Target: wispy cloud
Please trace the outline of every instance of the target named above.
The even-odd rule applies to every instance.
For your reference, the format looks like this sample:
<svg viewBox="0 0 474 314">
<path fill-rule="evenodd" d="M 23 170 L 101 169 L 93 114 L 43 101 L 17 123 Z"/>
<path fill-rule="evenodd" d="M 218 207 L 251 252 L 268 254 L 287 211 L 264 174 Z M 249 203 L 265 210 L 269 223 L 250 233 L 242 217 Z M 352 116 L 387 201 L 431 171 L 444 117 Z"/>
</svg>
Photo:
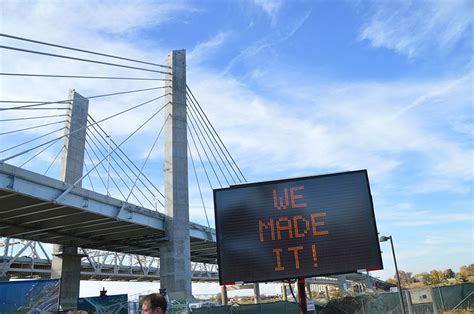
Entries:
<svg viewBox="0 0 474 314">
<path fill-rule="evenodd" d="M 75 0 L 58 3 L 53 0 L 45 0 L 43 1 L 32 1 L 27 7 L 23 2 L 7 1 L 2 1 L 2 32 L 27 35 L 26 33 L 36 38 L 44 37 L 44 33 L 48 33 L 49 39 L 67 39 L 82 42 L 82 38 L 69 38 L 72 34 L 76 35 L 80 33 L 88 38 L 94 37 L 101 33 L 113 35 L 123 34 L 156 26 L 171 20 L 182 12 L 189 12 L 194 10 L 192 5 L 183 0 L 170 2 L 164 1 L 153 1 L 139 0 L 131 2 L 122 0 L 116 1 L 106 0 L 91 4 L 86 2 Z M 21 15 L 28 16 L 28 24 L 21 19 Z M 41 28 L 32 29 L 29 25 L 41 25 Z"/>
<path fill-rule="evenodd" d="M 401 169 L 416 168 L 419 175 L 414 174 L 411 181 L 416 188 L 407 186 L 407 191 L 427 192 L 436 191 L 466 192 L 474 175 L 471 162 L 473 150 L 461 140 L 447 136 L 455 131 L 447 120 L 463 117 L 469 119 L 470 80 L 456 77 L 450 79 L 414 82 L 364 83 L 352 83 L 344 82 L 329 84 L 313 83 L 296 80 L 273 73 L 267 73 L 262 81 L 276 84 L 267 87 L 272 90 L 287 91 L 288 98 L 280 96 L 279 102 L 256 94 L 246 86 L 226 76 L 199 73 L 200 81 L 191 82 L 193 88 L 202 100 L 226 141 L 251 173 L 273 173 L 277 177 L 279 172 L 305 170 L 312 169 L 315 173 L 320 169 L 342 170 L 368 168 L 372 178 L 380 183 Z M 285 77 L 281 85 L 275 82 L 275 77 Z M 415 161 L 410 157 L 412 153 L 419 156 Z M 220 94 L 207 92 L 218 89 Z"/>
<path fill-rule="evenodd" d="M 411 205 L 408 207 L 403 207 L 404 203 L 384 208 L 379 209 L 377 213 L 377 217 L 380 223 L 387 228 L 412 227 L 422 226 L 443 225 L 450 223 L 468 222 L 473 220 L 474 216 L 474 213 L 466 213 L 465 211 L 447 208 L 441 213 L 431 211 L 433 210 L 423 209 L 418 209 Z"/>
<path fill-rule="evenodd" d="M 403 1 L 383 2 L 378 4 L 360 33 L 360 39 L 369 41 L 375 47 L 383 47 L 394 50 L 411 58 L 434 49 L 438 50 L 449 49 L 472 29 L 474 18 L 472 14 L 474 7 L 473 2 L 468 0 L 454 0 L 452 1 Z"/>
<path fill-rule="evenodd" d="M 279 12 L 283 4 L 283 0 L 253 0 L 254 4 L 259 7 L 272 19 L 272 23 L 274 23 Z"/>
<path fill-rule="evenodd" d="M 290 24 L 283 27 L 277 31 L 274 31 L 268 35 L 252 44 L 244 49 L 229 62 L 226 67 L 223 73 L 227 73 L 229 71 L 237 64 L 244 61 L 257 55 L 264 50 L 282 43 L 289 39 L 303 26 L 305 22 L 311 14 L 311 10 L 307 10 L 304 14 L 300 16 Z"/>
<path fill-rule="evenodd" d="M 210 39 L 204 42 L 202 42 L 195 46 L 187 55 L 187 62 L 191 64 L 197 64 L 204 61 L 216 52 L 226 41 L 230 37 L 230 32 L 220 32 Z"/>
</svg>

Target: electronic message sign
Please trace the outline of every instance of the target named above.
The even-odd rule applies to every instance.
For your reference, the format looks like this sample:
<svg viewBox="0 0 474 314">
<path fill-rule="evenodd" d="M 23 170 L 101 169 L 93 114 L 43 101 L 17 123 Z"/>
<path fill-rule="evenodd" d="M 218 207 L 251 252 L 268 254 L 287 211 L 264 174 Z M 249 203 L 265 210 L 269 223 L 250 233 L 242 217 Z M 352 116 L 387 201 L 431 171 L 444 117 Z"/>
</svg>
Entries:
<svg viewBox="0 0 474 314">
<path fill-rule="evenodd" d="M 240 185 L 214 190 L 214 200 L 220 284 L 232 284 L 236 282 L 261 282 L 355 272 L 359 270 L 374 270 L 383 268 L 368 178 L 366 170 Z"/>
</svg>

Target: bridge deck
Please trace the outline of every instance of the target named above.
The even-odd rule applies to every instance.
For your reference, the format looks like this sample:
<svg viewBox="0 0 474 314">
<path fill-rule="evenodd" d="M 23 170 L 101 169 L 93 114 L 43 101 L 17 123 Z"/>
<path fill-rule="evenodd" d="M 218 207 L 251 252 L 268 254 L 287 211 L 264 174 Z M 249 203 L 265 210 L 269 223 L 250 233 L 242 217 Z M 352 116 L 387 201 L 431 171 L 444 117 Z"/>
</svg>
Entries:
<svg viewBox="0 0 474 314">
<path fill-rule="evenodd" d="M 16 238 L 88 248 L 159 257 L 160 253 L 160 248 L 167 239 L 164 229 L 167 217 L 161 213 L 127 203 L 125 207 L 123 201 L 82 188 L 74 188 L 68 193 L 58 199 L 70 186 L 61 181 L 0 162 L 0 236 Z M 191 260 L 195 262 L 210 263 L 216 263 L 217 257 L 215 239 L 215 230 L 197 224 L 191 223 L 190 227 L 191 245 Z"/>
</svg>

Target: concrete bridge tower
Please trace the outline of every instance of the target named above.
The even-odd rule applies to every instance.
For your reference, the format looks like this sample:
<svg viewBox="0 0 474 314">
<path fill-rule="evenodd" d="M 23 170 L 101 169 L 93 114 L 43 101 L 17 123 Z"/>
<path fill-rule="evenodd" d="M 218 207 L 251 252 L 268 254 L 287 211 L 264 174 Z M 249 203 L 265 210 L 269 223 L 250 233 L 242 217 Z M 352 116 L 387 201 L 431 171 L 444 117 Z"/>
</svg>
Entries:
<svg viewBox="0 0 474 314">
<path fill-rule="evenodd" d="M 60 179 L 66 183 L 73 184 L 82 177 L 83 173 L 85 148 L 86 130 L 88 111 L 88 107 L 89 101 L 73 90 L 69 92 L 69 114 L 66 123 L 64 142 L 61 164 Z M 77 247 L 59 245 L 57 244 L 53 246 L 53 257 L 51 269 L 51 278 L 56 279 L 61 279 L 60 300 L 60 305 L 63 310 L 74 310 L 77 306 L 77 299 L 79 296 L 80 284 L 81 256 L 77 252 Z M 80 182 L 77 186 L 81 186 Z M 76 131 L 82 128 L 80 131 Z"/>
<path fill-rule="evenodd" d="M 168 217 L 165 229 L 168 240 L 160 250 L 160 286 L 166 289 L 170 299 L 192 299 L 191 278 L 189 215 L 188 184 L 187 135 L 186 98 L 186 50 L 174 50 L 167 56 L 167 64 L 171 69 L 171 74 L 167 76 L 169 80 L 166 86 L 165 137 L 165 159 L 164 163 L 165 181 L 165 212 Z"/>
</svg>

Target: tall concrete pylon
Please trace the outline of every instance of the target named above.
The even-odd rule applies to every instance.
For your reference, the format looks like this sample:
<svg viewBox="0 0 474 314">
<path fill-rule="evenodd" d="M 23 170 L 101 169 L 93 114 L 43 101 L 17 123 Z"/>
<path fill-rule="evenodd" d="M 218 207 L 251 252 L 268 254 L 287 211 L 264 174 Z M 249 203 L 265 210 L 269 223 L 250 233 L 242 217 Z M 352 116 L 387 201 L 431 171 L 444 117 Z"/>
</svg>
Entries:
<svg viewBox="0 0 474 314">
<path fill-rule="evenodd" d="M 86 133 L 86 129 L 81 130 L 69 135 L 71 133 L 86 126 L 87 122 L 89 101 L 73 90 L 70 90 L 69 95 L 70 102 L 69 107 L 69 115 L 66 122 L 65 136 L 61 164 L 60 179 L 66 183 L 72 184 L 82 177 L 83 173 Z M 80 287 L 81 255 L 77 254 L 77 247 L 58 245 L 53 245 L 53 257 L 51 269 L 51 278 L 56 279 L 61 279 L 60 300 L 60 306 L 64 311 L 77 309 L 77 299 L 79 296 Z M 81 186 L 80 182 L 77 186 Z"/>
<path fill-rule="evenodd" d="M 190 252 L 189 210 L 188 189 L 187 133 L 186 104 L 186 50 L 174 50 L 167 56 L 167 64 L 171 69 L 171 74 L 166 76 L 169 80 L 166 84 L 165 135 L 165 158 L 164 162 L 165 182 L 165 212 L 167 216 L 165 230 L 168 240 L 160 249 L 160 287 L 166 289 L 170 299 L 182 299 L 193 300 L 191 281 L 192 283 Z"/>
</svg>

